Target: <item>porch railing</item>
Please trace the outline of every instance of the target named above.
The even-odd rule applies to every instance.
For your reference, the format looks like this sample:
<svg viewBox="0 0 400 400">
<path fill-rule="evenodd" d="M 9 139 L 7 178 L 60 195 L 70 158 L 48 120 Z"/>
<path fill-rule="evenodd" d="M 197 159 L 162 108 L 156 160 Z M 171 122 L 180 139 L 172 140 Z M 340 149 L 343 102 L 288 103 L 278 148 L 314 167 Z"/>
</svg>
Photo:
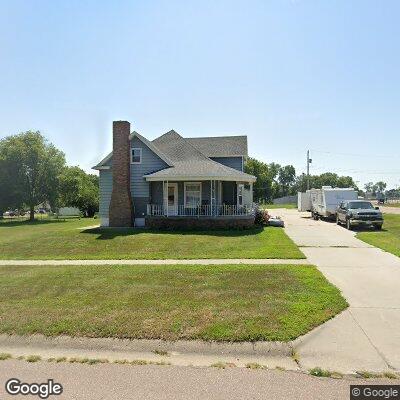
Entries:
<svg viewBox="0 0 400 400">
<path fill-rule="evenodd" d="M 214 206 L 208 205 L 202 205 L 194 207 L 185 207 L 184 205 L 170 206 L 167 207 L 163 205 L 148 204 L 147 207 L 147 216 L 169 216 L 194 217 L 233 216 L 241 216 L 252 215 L 254 212 L 254 208 L 246 205 L 241 206 L 233 205 L 218 205 Z"/>
</svg>

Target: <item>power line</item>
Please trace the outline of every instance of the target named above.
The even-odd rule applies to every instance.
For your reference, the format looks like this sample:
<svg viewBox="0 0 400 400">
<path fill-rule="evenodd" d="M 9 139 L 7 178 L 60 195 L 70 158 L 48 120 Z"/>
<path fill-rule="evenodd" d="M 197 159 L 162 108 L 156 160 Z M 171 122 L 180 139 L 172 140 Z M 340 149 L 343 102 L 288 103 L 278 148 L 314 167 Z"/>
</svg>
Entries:
<svg viewBox="0 0 400 400">
<path fill-rule="evenodd" d="M 358 173 L 375 174 L 399 174 L 400 176 L 400 170 L 369 170 L 347 169 L 333 168 L 335 171 L 340 172 Z M 319 171 L 328 169 L 326 168 L 328 167 L 321 166 L 323 167 L 313 167 L 313 170 L 319 170 Z"/>
<path fill-rule="evenodd" d="M 335 155 L 347 156 L 356 157 L 367 157 L 372 158 L 376 157 L 385 158 L 394 158 L 399 159 L 400 157 L 398 156 L 383 155 L 371 154 L 363 154 L 347 153 L 335 152 L 327 151 L 323 151 L 314 149 L 310 149 L 310 151 L 320 153 Z"/>
</svg>

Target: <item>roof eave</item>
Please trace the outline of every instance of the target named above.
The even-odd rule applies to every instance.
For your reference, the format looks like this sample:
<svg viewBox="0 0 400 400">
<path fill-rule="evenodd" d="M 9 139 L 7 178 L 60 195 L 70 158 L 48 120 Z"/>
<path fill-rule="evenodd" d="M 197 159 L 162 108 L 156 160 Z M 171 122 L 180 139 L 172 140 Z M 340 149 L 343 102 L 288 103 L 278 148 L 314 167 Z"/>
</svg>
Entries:
<svg viewBox="0 0 400 400">
<path fill-rule="evenodd" d="M 148 140 L 138 133 L 139 132 L 133 131 L 130 136 L 130 141 L 135 136 L 144 144 L 151 150 L 170 167 L 174 165 L 172 161 L 155 146 L 152 142 Z"/>
<path fill-rule="evenodd" d="M 202 181 L 215 180 L 224 181 L 245 182 L 255 183 L 257 177 L 253 176 L 246 177 L 240 176 L 220 176 L 216 177 L 210 176 L 194 176 L 188 175 L 164 177 L 160 177 L 148 175 L 143 176 L 148 182 L 155 181 Z"/>
</svg>

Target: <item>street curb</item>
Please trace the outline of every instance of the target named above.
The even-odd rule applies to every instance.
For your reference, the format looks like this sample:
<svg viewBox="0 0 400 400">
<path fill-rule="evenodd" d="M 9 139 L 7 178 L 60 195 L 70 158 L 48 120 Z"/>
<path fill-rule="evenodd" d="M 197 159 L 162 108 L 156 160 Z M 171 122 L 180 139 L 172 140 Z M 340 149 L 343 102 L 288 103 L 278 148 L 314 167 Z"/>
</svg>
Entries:
<svg viewBox="0 0 400 400">
<path fill-rule="evenodd" d="M 169 341 L 158 340 L 138 339 L 92 338 L 77 338 L 65 336 L 49 337 L 38 335 L 23 336 L 2 334 L 0 337 L 0 347 L 15 348 L 39 348 L 45 350 L 78 350 L 117 352 L 137 353 L 161 351 L 205 355 L 253 356 L 252 355 L 269 357 L 274 356 L 291 357 L 293 353 L 292 342 L 236 342 L 231 343 L 221 342 L 206 342 L 198 340 L 191 341 L 187 340 Z"/>
<path fill-rule="evenodd" d="M 139 260 L 117 260 L 113 259 L 107 260 L 53 260 L 0 260 L 0 266 L 53 266 L 66 265 L 73 266 L 80 265 L 78 266 L 92 265 L 96 266 L 105 265 L 189 265 L 238 265 L 242 264 L 249 265 L 310 265 L 310 262 L 305 258 L 303 259 L 185 259 Z"/>
</svg>

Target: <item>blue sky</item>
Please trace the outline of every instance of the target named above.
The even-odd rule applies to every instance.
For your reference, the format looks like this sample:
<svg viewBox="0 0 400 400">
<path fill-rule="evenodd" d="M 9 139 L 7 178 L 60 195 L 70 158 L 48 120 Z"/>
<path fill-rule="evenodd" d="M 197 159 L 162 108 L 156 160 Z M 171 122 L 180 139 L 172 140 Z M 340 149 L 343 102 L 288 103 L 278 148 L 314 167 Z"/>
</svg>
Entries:
<svg viewBox="0 0 400 400">
<path fill-rule="evenodd" d="M 130 120 L 133 128 L 151 140 L 172 128 L 187 137 L 232 134 L 248 134 L 250 155 L 265 161 L 294 165 L 299 173 L 305 170 L 306 149 L 311 149 L 314 173 L 332 171 L 352 176 L 362 185 L 368 181 L 385 180 L 391 187 L 400 186 L 400 23 L 400 1 L 304 1 L 300 0 L 260 1 L 53 1 L 20 1 L 0 1 L 0 137 L 30 129 L 42 131 L 52 142 L 64 151 L 70 164 L 77 164 L 88 170 L 111 149 L 111 120 Z"/>
</svg>

